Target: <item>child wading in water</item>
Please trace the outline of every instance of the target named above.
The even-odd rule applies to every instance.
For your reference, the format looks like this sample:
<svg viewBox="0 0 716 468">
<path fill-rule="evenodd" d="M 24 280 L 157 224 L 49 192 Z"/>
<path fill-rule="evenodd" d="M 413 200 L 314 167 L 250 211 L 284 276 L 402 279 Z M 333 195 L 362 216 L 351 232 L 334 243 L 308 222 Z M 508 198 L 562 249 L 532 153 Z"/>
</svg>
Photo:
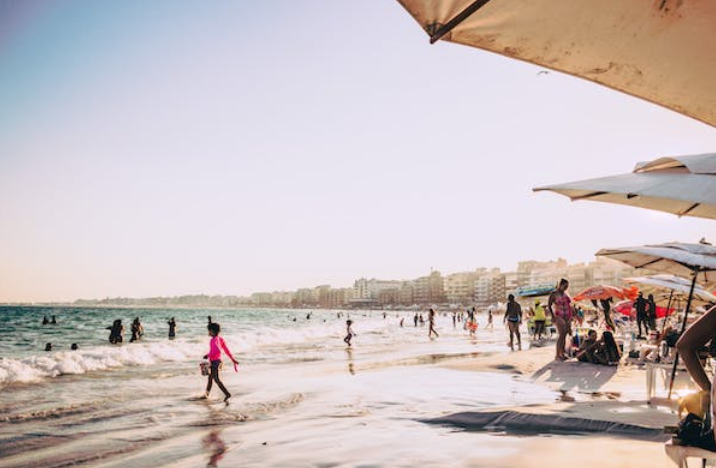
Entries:
<svg viewBox="0 0 716 468">
<path fill-rule="evenodd" d="M 237 367 L 239 363 L 232 355 L 223 338 L 219 336 L 220 332 L 220 324 L 213 322 L 208 324 L 208 334 L 212 337 L 210 341 L 210 349 L 208 354 L 203 357 L 210 360 L 210 371 L 207 384 L 205 396 L 208 399 L 214 381 L 225 395 L 224 401 L 228 401 L 231 395 L 220 380 L 219 375 L 220 368 L 222 364 L 221 357 L 221 350 L 230 358 L 234 365 L 234 369 L 238 372 Z"/>
<path fill-rule="evenodd" d="M 352 320 L 347 320 L 346 323 L 347 330 L 347 334 L 345 338 L 344 337 L 344 341 L 350 348 L 351 344 L 351 341 L 355 334 L 352 329 Z"/>
</svg>

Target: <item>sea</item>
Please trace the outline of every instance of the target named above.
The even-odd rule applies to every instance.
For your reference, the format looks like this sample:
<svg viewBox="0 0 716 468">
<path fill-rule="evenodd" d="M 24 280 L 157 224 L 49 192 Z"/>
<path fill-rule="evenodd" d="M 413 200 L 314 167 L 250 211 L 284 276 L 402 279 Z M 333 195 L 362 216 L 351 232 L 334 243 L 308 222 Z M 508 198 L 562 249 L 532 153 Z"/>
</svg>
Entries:
<svg viewBox="0 0 716 468">
<path fill-rule="evenodd" d="M 484 315 L 479 317 L 480 326 L 474 338 L 459 323 L 453 323 L 451 311 L 439 312 L 437 323 L 438 339 L 428 339 L 427 326 L 413 324 L 414 311 L 347 311 L 325 310 L 67 307 L 0 307 L 0 468 L 39 467 L 214 466 L 299 467 L 386 466 L 491 466 L 465 454 L 465 444 L 482 444 L 482 461 L 515 447 L 485 435 L 454 434 L 456 429 L 425 423 L 429 419 L 469 409 L 539 404 L 555 401 L 555 393 L 506 373 L 469 372 L 447 369 L 442 363 L 507 352 L 505 331 L 501 326 L 487 331 Z M 199 363 L 208 350 L 207 317 L 221 325 L 222 335 L 240 364 L 237 372 L 227 364 L 220 375 L 234 397 L 226 404 L 216 386 L 209 400 L 201 400 L 207 379 L 200 374 Z M 122 344 L 109 344 L 109 327 L 120 318 L 126 330 Z M 146 332 L 139 341 L 129 342 L 131 321 L 138 317 Z M 349 316 L 356 335 L 350 348 L 343 341 Z M 168 339 L 168 320 L 173 317 L 177 324 L 177 338 Z M 44 316 L 58 323 L 42 325 Z"/>
</svg>

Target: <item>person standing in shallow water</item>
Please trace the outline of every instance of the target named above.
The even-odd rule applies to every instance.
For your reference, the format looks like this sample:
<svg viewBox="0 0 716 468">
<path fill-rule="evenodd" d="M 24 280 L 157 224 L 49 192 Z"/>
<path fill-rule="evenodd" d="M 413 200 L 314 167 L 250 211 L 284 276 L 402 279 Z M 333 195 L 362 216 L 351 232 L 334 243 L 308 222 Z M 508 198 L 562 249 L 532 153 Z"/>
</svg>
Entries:
<svg viewBox="0 0 716 468">
<path fill-rule="evenodd" d="M 508 301 L 505 314 L 503 318 L 503 321 L 507 322 L 510 335 L 510 348 L 514 351 L 514 339 L 516 335 L 518 347 L 521 350 L 521 337 L 519 329 L 522 319 L 522 312 L 520 304 L 515 301 L 515 296 L 512 294 L 508 294 Z"/>
<path fill-rule="evenodd" d="M 565 352 L 566 336 L 572 334 L 571 328 L 572 312 L 571 298 L 567 295 L 566 291 L 569 286 L 569 281 L 563 278 L 559 281 L 557 289 L 550 294 L 548 302 L 547 309 L 551 316 L 553 324 L 557 327 L 558 333 L 558 337 L 556 345 L 556 360 L 566 360 Z"/>
<path fill-rule="evenodd" d="M 166 323 L 169 325 L 168 339 L 174 339 L 176 335 L 176 330 L 177 326 L 174 317 L 170 317 L 172 318 Z"/>
<path fill-rule="evenodd" d="M 220 380 L 219 374 L 222 364 L 221 357 L 222 351 L 228 356 L 233 363 L 236 371 L 239 363 L 233 356 L 227 346 L 223 338 L 219 336 L 220 332 L 220 324 L 212 322 L 208 326 L 208 332 L 211 337 L 210 344 L 210 348 L 209 353 L 203 357 L 210 361 L 210 372 L 204 397 L 208 399 L 214 381 L 225 395 L 224 401 L 228 401 L 232 396 Z"/>
<path fill-rule="evenodd" d="M 139 317 L 136 317 L 131 325 L 131 335 L 130 342 L 138 341 L 142 337 L 144 333 L 144 329 L 140 322 Z"/>
<path fill-rule="evenodd" d="M 352 329 L 352 325 L 353 321 L 349 319 L 349 320 L 346 321 L 346 331 L 347 333 L 343 341 L 347 344 L 348 348 L 352 346 L 351 341 L 355 334 Z"/>
<path fill-rule="evenodd" d="M 432 334 L 436 335 L 435 336 L 435 337 L 439 337 L 439 335 L 435 329 L 435 312 L 432 308 L 430 309 L 429 310 L 428 318 L 429 328 L 429 332 L 428 334 L 429 338 L 432 338 Z"/>
</svg>

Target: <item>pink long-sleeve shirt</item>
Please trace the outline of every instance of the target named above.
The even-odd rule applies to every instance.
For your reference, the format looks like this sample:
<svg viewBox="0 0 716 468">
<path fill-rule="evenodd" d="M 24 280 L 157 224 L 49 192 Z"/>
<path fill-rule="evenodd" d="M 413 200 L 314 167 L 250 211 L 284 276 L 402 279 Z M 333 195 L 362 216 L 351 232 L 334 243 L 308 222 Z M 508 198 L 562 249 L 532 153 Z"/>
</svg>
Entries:
<svg viewBox="0 0 716 468">
<path fill-rule="evenodd" d="M 234 359 L 223 338 L 219 336 L 214 336 L 210 341 L 210 349 L 208 355 L 208 359 L 211 361 L 219 360 L 221 357 L 221 350 L 223 349 L 224 353 L 230 358 L 234 361 Z"/>
</svg>

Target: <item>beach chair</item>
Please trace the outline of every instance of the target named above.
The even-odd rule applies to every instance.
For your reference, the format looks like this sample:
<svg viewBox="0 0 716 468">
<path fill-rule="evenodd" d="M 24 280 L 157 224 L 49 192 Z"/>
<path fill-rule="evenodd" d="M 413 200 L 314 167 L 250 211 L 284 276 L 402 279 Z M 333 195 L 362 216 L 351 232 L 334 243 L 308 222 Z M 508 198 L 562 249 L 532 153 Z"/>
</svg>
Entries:
<svg viewBox="0 0 716 468">
<path fill-rule="evenodd" d="M 688 458 L 702 458 L 702 467 L 706 468 L 707 461 L 716 462 L 716 452 L 711 452 L 711 451 L 696 447 L 676 445 L 671 440 L 665 443 L 665 451 L 667 456 L 675 463 L 678 468 L 688 468 Z"/>
</svg>

